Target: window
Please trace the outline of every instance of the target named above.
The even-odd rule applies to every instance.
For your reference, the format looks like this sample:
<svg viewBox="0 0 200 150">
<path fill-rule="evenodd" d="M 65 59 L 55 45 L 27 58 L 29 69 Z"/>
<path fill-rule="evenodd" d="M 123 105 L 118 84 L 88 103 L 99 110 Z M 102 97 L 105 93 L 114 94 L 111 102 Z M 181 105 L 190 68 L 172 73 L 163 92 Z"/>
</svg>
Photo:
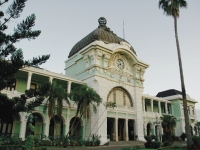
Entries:
<svg viewBox="0 0 200 150">
<path fill-rule="evenodd" d="M 13 91 L 16 89 L 16 81 L 15 79 L 14 83 L 10 83 L 9 85 L 9 82 L 6 88 L 6 90 Z"/>
<path fill-rule="evenodd" d="M 192 114 L 194 115 L 195 114 L 194 107 L 192 107 Z"/>
<path fill-rule="evenodd" d="M 167 105 L 168 114 L 171 114 L 170 107 L 170 105 Z"/>
<path fill-rule="evenodd" d="M 190 110 L 189 106 L 187 106 L 188 114 L 190 114 Z"/>
<path fill-rule="evenodd" d="M 35 83 L 31 83 L 30 88 L 30 90 L 35 92 L 37 88 L 37 84 Z"/>
</svg>

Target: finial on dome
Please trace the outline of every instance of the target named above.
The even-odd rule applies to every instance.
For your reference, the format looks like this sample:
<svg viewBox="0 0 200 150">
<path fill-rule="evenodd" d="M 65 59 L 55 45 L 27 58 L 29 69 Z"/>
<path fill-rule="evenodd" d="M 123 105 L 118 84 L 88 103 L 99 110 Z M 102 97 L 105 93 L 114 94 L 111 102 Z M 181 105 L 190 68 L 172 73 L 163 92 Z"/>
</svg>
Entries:
<svg viewBox="0 0 200 150">
<path fill-rule="evenodd" d="M 104 17 L 100 17 L 98 20 L 100 28 L 101 27 L 107 26 L 106 25 L 107 21 Z"/>
</svg>

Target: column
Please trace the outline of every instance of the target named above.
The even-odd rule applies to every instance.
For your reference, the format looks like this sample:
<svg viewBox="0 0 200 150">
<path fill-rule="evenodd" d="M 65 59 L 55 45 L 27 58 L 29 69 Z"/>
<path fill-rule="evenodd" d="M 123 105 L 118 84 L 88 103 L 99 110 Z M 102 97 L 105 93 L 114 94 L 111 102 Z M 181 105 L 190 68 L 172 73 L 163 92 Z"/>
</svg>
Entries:
<svg viewBox="0 0 200 150">
<path fill-rule="evenodd" d="M 67 112 L 66 125 L 66 136 L 68 134 L 70 125 L 70 109 L 68 107 Z"/>
<path fill-rule="evenodd" d="M 158 102 L 159 114 L 161 114 L 161 105 L 159 100 Z"/>
<path fill-rule="evenodd" d="M 46 137 L 45 130 L 46 132 L 46 123 L 43 123 L 42 126 L 42 139 L 45 139 Z"/>
<path fill-rule="evenodd" d="M 167 103 L 166 101 L 165 104 L 165 113 L 168 114 Z"/>
<path fill-rule="evenodd" d="M 153 99 L 151 99 L 151 112 L 153 112 Z"/>
<path fill-rule="evenodd" d="M 26 117 L 28 117 L 28 114 L 23 112 L 20 112 L 20 117 L 21 115 L 20 120 L 20 124 L 21 122 L 20 129 L 19 137 L 23 139 L 21 140 L 25 140 L 25 136 L 26 132 L 27 121 Z"/>
<path fill-rule="evenodd" d="M 129 141 L 128 128 L 128 119 L 125 119 L 125 131 L 126 139 L 125 137 L 126 141 Z"/>
<path fill-rule="evenodd" d="M 70 93 L 71 91 L 71 81 L 68 81 L 67 93 Z"/>
<path fill-rule="evenodd" d="M 27 85 L 27 90 L 31 89 L 30 88 L 31 80 L 32 76 L 32 72 L 28 72 Z"/>
<path fill-rule="evenodd" d="M 49 82 L 52 83 L 53 79 L 53 77 L 51 75 L 49 78 Z"/>
<path fill-rule="evenodd" d="M 145 98 L 143 96 L 142 100 L 143 104 L 143 110 L 145 113 Z"/>
<path fill-rule="evenodd" d="M 118 118 L 115 118 L 115 134 L 116 138 L 115 138 L 117 142 L 118 140 Z"/>
<path fill-rule="evenodd" d="M 43 124 L 43 135 L 47 137 L 49 136 L 49 132 L 50 122 L 49 117 Z"/>
</svg>

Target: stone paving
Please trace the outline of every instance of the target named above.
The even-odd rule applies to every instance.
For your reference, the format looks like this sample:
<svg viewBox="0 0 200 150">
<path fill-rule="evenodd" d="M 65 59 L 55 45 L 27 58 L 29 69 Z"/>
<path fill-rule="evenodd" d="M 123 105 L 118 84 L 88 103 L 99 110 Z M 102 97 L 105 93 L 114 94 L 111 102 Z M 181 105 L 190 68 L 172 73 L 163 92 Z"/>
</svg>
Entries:
<svg viewBox="0 0 200 150">
<path fill-rule="evenodd" d="M 128 142 L 124 141 L 121 141 L 117 142 L 109 142 L 111 143 L 107 146 L 102 146 L 86 147 L 82 147 L 82 148 L 80 147 L 74 148 L 70 146 L 67 148 L 57 148 L 47 149 L 50 150 L 72 150 L 74 149 L 79 150 L 77 149 L 86 150 L 121 150 L 121 148 L 126 147 L 132 147 L 138 145 L 136 146 L 144 147 L 144 142 L 138 141 L 130 141 Z M 176 142 L 172 145 L 177 145 L 181 147 L 186 147 L 186 142 Z"/>
</svg>

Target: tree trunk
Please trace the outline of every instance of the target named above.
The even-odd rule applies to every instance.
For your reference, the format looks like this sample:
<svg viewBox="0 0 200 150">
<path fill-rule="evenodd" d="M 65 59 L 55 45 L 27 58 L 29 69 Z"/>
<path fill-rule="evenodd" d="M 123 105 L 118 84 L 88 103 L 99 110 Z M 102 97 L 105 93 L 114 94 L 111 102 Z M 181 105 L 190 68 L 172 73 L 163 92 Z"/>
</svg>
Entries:
<svg viewBox="0 0 200 150">
<path fill-rule="evenodd" d="M 193 142 L 192 143 L 192 138 L 190 130 L 189 119 L 187 107 L 186 92 L 185 88 L 184 79 L 182 65 L 181 56 L 179 44 L 177 29 L 177 18 L 176 16 L 172 16 L 174 17 L 174 23 L 175 33 L 176 43 L 178 56 L 179 66 L 180 71 L 181 85 L 182 90 L 183 106 L 184 110 L 185 124 L 186 125 L 185 128 L 187 140 L 187 149 L 189 149 Z"/>
</svg>

